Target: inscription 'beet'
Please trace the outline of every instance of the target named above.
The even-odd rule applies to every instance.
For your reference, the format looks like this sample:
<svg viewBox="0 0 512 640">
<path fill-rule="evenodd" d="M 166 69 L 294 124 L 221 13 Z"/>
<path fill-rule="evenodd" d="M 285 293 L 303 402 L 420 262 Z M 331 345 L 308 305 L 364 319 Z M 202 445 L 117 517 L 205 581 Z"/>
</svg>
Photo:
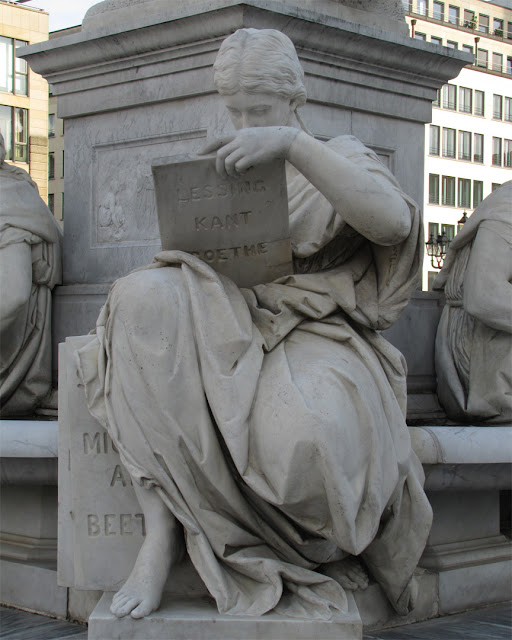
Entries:
<svg viewBox="0 0 512 640">
<path fill-rule="evenodd" d="M 221 178 L 216 171 L 214 158 L 183 155 L 155 160 L 152 165 L 162 246 L 164 250 L 183 250 L 201 259 L 218 272 L 229 277 L 239 286 L 249 286 L 273 280 L 293 272 L 289 230 L 287 193 L 284 162 L 280 160 L 249 170 L 240 178 Z"/>
</svg>

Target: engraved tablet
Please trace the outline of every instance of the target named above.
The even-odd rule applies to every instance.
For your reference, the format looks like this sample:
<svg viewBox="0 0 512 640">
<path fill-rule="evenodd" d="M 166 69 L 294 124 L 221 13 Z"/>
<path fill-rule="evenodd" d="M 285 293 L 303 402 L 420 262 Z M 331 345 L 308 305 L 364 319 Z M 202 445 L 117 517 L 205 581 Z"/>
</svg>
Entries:
<svg viewBox="0 0 512 640">
<path fill-rule="evenodd" d="M 163 250 L 177 249 L 196 255 L 218 272 L 231 278 L 237 285 L 246 287 L 276 279 L 292 272 L 292 258 L 289 231 L 287 194 L 284 161 L 278 160 L 266 165 L 249 169 L 244 175 L 236 178 L 218 176 L 215 167 L 215 158 L 182 155 L 153 160 L 152 165 L 159 224 Z"/>
</svg>

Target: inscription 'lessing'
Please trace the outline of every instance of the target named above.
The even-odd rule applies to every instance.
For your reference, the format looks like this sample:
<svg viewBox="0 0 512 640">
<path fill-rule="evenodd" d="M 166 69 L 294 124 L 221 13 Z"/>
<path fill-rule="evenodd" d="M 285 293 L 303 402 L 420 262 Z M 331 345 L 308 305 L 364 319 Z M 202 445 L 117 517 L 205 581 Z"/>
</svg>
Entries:
<svg viewBox="0 0 512 640">
<path fill-rule="evenodd" d="M 193 255 L 208 263 L 221 262 L 225 262 L 233 258 L 248 257 L 264 254 L 268 252 L 267 243 L 263 242 L 258 244 L 238 246 L 222 249 L 211 250 L 193 251 L 189 252 Z"/>
<path fill-rule="evenodd" d="M 87 514 L 87 528 L 88 536 L 94 538 L 102 536 L 108 537 L 119 536 L 146 535 L 144 515 L 141 513 L 136 514 L 106 514 L 102 515 L 92 514 Z"/>
<path fill-rule="evenodd" d="M 208 184 L 195 186 L 188 188 L 177 188 L 178 205 L 185 205 L 192 201 L 198 201 L 206 199 L 219 198 L 233 198 L 238 197 L 245 193 L 258 192 L 265 192 L 266 188 L 263 180 L 247 181 L 243 181 L 223 182 L 213 185 Z"/>
</svg>

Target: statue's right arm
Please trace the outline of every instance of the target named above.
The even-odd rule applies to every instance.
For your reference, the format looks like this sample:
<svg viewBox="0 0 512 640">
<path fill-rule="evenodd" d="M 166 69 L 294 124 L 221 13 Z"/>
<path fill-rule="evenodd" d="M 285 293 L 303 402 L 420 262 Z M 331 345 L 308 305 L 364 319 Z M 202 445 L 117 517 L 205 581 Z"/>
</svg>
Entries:
<svg viewBox="0 0 512 640">
<path fill-rule="evenodd" d="M 464 279 L 464 294 L 463 303 L 466 311 L 488 326 L 494 329 L 512 333 L 512 269 L 511 248 L 509 242 L 498 234 L 485 227 L 480 227 L 472 246 L 470 257 Z"/>
</svg>

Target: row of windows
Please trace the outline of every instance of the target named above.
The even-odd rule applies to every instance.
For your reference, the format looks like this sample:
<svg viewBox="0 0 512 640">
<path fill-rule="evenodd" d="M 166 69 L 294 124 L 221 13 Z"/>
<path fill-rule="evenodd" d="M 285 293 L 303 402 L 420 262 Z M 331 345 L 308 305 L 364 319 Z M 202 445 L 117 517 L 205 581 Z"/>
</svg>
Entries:
<svg viewBox="0 0 512 640">
<path fill-rule="evenodd" d="M 507 56 L 505 61 L 503 54 L 496 52 L 492 52 L 490 58 L 488 49 L 478 48 L 475 63 L 477 67 L 491 70 L 496 72 L 503 73 L 512 74 L 512 56 Z M 452 49 L 459 49 L 459 42 L 452 40 L 447 40 L 445 46 Z M 413 37 L 419 40 L 426 41 L 427 37 L 426 33 L 415 31 Z M 461 50 L 474 55 L 474 48 L 472 45 L 462 44 Z M 430 41 L 443 47 L 443 38 L 431 35 Z"/>
<path fill-rule="evenodd" d="M 433 106 L 440 107 L 449 110 L 457 110 L 463 113 L 472 114 L 478 116 L 485 116 L 485 92 L 483 91 L 455 85 L 448 83 L 442 87 L 442 91 L 438 91 L 436 100 L 433 102 Z M 493 94 L 493 110 L 492 117 L 496 120 L 504 120 L 512 123 L 512 98 L 496 94 Z"/>
<path fill-rule="evenodd" d="M 474 10 L 466 9 L 461 10 L 459 6 L 452 4 L 448 4 L 447 10 L 445 3 L 439 0 L 433 0 L 431 7 L 428 0 L 402 0 L 406 11 L 413 12 L 426 17 L 430 17 L 436 20 L 445 21 L 454 25 L 477 30 L 482 33 L 494 35 L 498 37 L 504 37 L 505 33 L 505 24 L 503 19 L 494 17 L 492 19 L 492 24 L 489 14 L 478 13 L 478 18 Z M 507 22 L 507 38 L 512 39 L 512 21 Z"/>
<path fill-rule="evenodd" d="M 0 105 L 0 131 L 4 137 L 6 153 L 6 159 L 23 162 L 28 162 L 29 155 L 28 144 L 28 110 L 16 107 Z"/>
<path fill-rule="evenodd" d="M 457 179 L 452 176 L 441 176 L 437 174 L 429 174 L 429 204 L 449 206 L 467 209 L 475 208 L 483 201 L 483 182 L 481 181 L 459 178 Z"/>
<path fill-rule="evenodd" d="M 470 161 L 477 163 L 484 163 L 484 135 L 460 130 L 458 133 L 458 145 L 457 142 L 457 130 L 450 128 L 442 127 L 442 147 L 441 144 L 441 127 L 436 125 L 430 125 L 429 138 L 429 154 L 435 156 L 441 156 L 448 158 Z"/>
<path fill-rule="evenodd" d="M 26 61 L 16 57 L 15 53 L 17 48 L 27 45 L 28 42 L 0 36 L 0 91 L 22 95 L 28 95 L 28 65 Z"/>
</svg>

